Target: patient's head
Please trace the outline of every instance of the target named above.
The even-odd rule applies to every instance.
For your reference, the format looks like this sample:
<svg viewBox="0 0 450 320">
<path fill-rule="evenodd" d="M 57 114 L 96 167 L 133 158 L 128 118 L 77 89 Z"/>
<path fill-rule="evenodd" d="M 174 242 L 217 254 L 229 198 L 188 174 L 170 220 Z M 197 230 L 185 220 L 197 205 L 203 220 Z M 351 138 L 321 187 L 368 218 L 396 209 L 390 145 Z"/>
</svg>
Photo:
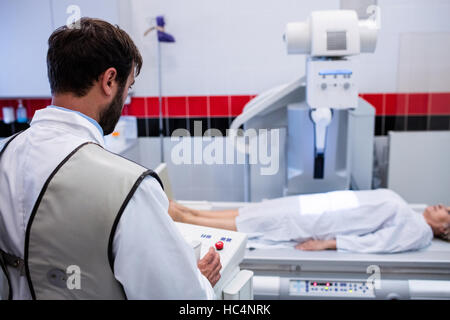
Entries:
<svg viewBox="0 0 450 320">
<path fill-rule="evenodd" d="M 426 208 L 423 214 L 425 219 L 432 229 L 435 236 L 439 237 L 445 240 L 450 241 L 450 207 L 446 207 L 440 204 L 441 205 L 430 206 Z"/>
</svg>

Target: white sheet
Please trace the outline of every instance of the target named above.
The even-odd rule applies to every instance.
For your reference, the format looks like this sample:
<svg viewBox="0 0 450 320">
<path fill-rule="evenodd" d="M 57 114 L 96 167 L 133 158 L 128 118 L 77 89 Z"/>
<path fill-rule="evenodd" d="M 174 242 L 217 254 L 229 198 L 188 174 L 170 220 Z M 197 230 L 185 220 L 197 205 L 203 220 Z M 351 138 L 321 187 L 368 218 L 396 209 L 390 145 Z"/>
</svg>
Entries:
<svg viewBox="0 0 450 320">
<path fill-rule="evenodd" d="M 312 239 L 337 239 L 337 250 L 366 253 L 390 253 L 421 249 L 427 247 L 433 238 L 433 233 L 421 214 L 413 211 L 403 199 L 394 192 L 384 189 L 364 191 L 341 191 L 281 198 L 248 205 L 240 209 L 236 222 L 238 231 L 247 233 L 251 239 L 248 244 L 254 247 L 292 247 L 292 241 L 297 243 Z"/>
</svg>

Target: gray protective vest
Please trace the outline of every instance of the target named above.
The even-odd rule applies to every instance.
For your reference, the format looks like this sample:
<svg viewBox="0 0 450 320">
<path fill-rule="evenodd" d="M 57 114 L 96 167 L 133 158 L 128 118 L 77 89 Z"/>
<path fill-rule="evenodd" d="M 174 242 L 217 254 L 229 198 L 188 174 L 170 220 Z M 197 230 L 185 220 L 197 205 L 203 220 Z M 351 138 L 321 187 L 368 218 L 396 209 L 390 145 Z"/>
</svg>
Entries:
<svg viewBox="0 0 450 320">
<path fill-rule="evenodd" d="M 8 266 L 22 270 L 21 274 L 23 274 L 24 268 L 24 261 L 21 259 L 7 253 L 0 248 L 0 300 L 12 300 L 12 288 L 11 284 L 8 270 Z M 5 139 L 0 142 L 0 161 L 2 155 L 11 141 L 16 137 L 19 133 Z M 1 233 L 6 233 L 6 230 L 0 230 Z"/>
<path fill-rule="evenodd" d="M 105 150 L 99 145 L 92 143 L 86 143 L 73 150 L 54 171 L 47 180 L 36 202 L 28 222 L 25 241 L 24 269 L 33 299 L 127 299 L 122 286 L 115 278 L 112 245 L 116 228 L 122 214 L 132 196 L 144 178 L 149 175 L 154 176 L 162 186 L 160 179 L 154 172 L 126 159 Z"/>
</svg>

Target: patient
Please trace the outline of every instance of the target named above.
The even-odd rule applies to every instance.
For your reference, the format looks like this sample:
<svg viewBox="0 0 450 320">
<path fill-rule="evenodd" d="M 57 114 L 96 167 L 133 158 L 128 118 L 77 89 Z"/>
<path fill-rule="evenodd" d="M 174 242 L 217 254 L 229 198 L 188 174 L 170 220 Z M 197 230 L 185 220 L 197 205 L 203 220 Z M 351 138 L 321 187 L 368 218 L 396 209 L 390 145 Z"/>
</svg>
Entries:
<svg viewBox="0 0 450 320">
<path fill-rule="evenodd" d="M 450 241 L 450 208 L 442 205 L 428 206 L 422 214 L 413 211 L 399 195 L 386 189 L 363 191 L 340 191 L 325 193 L 294 196 L 270 200 L 251 204 L 236 210 L 214 211 L 193 210 L 171 201 L 168 212 L 174 221 L 248 233 L 250 239 L 256 239 L 272 243 L 294 241 L 296 250 L 324 250 L 328 249 L 364 253 L 391 253 L 422 249 L 431 244 L 433 235 Z"/>
</svg>

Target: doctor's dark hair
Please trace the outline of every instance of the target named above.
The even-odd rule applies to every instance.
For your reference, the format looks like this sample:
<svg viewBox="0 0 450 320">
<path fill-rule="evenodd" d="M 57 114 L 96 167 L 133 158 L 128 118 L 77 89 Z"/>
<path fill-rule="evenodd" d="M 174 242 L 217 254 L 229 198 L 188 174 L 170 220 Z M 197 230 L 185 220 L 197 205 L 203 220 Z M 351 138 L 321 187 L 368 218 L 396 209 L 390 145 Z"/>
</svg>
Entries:
<svg viewBox="0 0 450 320">
<path fill-rule="evenodd" d="M 48 39 L 47 70 L 52 94 L 59 93 L 72 93 L 79 97 L 84 96 L 103 72 L 112 67 L 116 69 L 119 86 L 124 87 L 127 79 L 131 72 L 134 64 L 136 77 L 139 73 L 143 62 L 140 52 L 128 34 L 120 28 L 102 20 L 89 18 L 80 18 L 79 26 L 69 27 L 65 25 L 55 30 Z"/>
</svg>

